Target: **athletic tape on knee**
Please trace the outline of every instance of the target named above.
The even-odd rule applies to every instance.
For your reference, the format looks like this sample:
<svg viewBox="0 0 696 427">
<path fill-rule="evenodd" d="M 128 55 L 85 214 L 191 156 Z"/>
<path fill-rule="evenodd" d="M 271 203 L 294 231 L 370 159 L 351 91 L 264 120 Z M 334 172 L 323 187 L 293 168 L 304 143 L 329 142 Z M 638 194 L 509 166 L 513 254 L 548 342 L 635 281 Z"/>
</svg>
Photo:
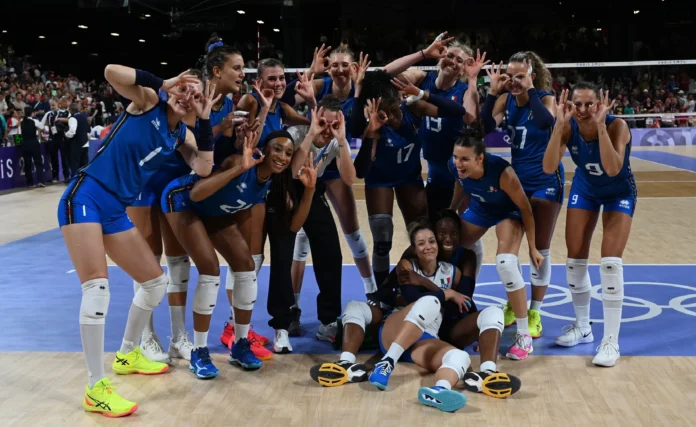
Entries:
<svg viewBox="0 0 696 427">
<path fill-rule="evenodd" d="M 343 326 L 350 323 L 360 326 L 365 331 L 367 325 L 371 323 L 372 319 L 372 315 L 370 307 L 366 302 L 362 302 L 351 300 L 346 306 L 342 319 Z"/>
<path fill-rule="evenodd" d="M 442 362 L 440 369 L 445 368 L 451 369 L 457 373 L 459 380 L 461 380 L 469 367 L 471 363 L 470 357 L 467 353 L 462 350 L 456 349 L 452 349 L 447 352 L 443 357 Z"/>
<path fill-rule="evenodd" d="M 504 314 L 502 310 L 498 307 L 490 306 L 485 309 L 479 313 L 477 320 L 477 325 L 481 334 L 485 331 L 491 329 L 496 329 L 502 334 L 504 327 Z"/>
<path fill-rule="evenodd" d="M 525 288 L 525 283 L 518 266 L 518 257 L 513 254 L 500 254 L 496 256 L 496 268 L 501 280 L 504 285 L 507 292 L 513 292 Z"/>
<path fill-rule="evenodd" d="M 231 267 L 228 266 L 225 280 L 226 286 L 226 290 L 233 290 L 234 288 L 235 282 L 234 277 L 234 273 L 231 268 Z"/>
<path fill-rule="evenodd" d="M 79 324 L 92 325 L 100 325 L 105 324 L 105 319 L 109 308 L 110 295 L 108 279 L 104 278 L 100 278 L 87 281 L 81 284 L 82 288 L 82 294 L 79 319 Z"/>
<path fill-rule="evenodd" d="M 177 256 L 173 257 L 167 256 L 166 259 L 168 270 L 168 274 L 170 282 L 167 288 L 167 293 L 173 293 L 188 292 L 188 284 L 190 276 L 190 261 L 188 256 Z"/>
<path fill-rule="evenodd" d="M 166 274 L 163 273 L 162 275 L 154 279 L 141 283 L 140 284 L 140 288 L 133 299 L 133 303 L 141 309 L 150 311 L 157 307 L 161 302 L 166 292 L 168 286 L 169 280 Z"/>
<path fill-rule="evenodd" d="M 219 276 L 199 275 L 197 285 L 194 293 L 193 312 L 204 315 L 211 315 L 216 304 L 220 282 L 219 280 Z"/>
<path fill-rule="evenodd" d="M 373 256 L 373 269 L 380 272 L 389 271 L 390 266 L 389 261 L 389 253 L 392 247 L 393 233 L 393 222 L 392 215 L 383 214 L 369 216 L 369 222 L 373 238 L 374 245 Z"/>
<path fill-rule="evenodd" d="M 406 316 L 404 320 L 412 323 L 418 327 L 423 331 L 432 330 L 438 331 L 441 321 L 441 305 L 439 300 L 433 296 L 424 296 L 416 301 Z"/>
<path fill-rule="evenodd" d="M 244 272 L 233 272 L 235 284 L 233 292 L 233 307 L 242 310 L 252 310 L 257 297 L 258 289 L 256 275 L 253 271 L 248 271 Z"/>
<path fill-rule="evenodd" d="M 574 259 L 568 258 L 566 264 L 566 277 L 570 292 L 578 294 L 592 291 L 591 290 L 591 282 L 588 268 L 589 264 L 587 259 Z"/>
<path fill-rule="evenodd" d="M 624 283 L 622 259 L 617 257 L 602 257 L 600 263 L 600 274 L 602 290 L 602 296 L 603 300 L 612 301 L 623 301 L 624 295 Z"/>
<path fill-rule="evenodd" d="M 368 256 L 368 250 L 367 243 L 362 230 L 358 228 L 358 230 L 352 233 L 348 234 L 344 234 L 347 243 L 352 253 L 353 259 L 360 259 L 364 258 Z"/>
<path fill-rule="evenodd" d="M 258 274 L 263 264 L 265 258 L 263 254 L 255 254 L 257 255 L 252 255 L 252 258 L 254 262 L 255 266 L 255 273 L 258 277 Z"/>
<path fill-rule="evenodd" d="M 306 262 L 308 255 L 310 251 L 310 247 L 309 240 L 302 227 L 298 232 L 296 236 L 294 249 L 293 260 L 301 262 Z"/>
<path fill-rule="evenodd" d="M 534 264 L 530 262 L 530 282 L 532 286 L 547 286 L 550 284 L 551 272 L 551 262 L 550 249 L 546 249 L 542 250 L 539 250 L 540 254 L 545 257 L 539 269 L 536 268 Z"/>
<path fill-rule="evenodd" d="M 482 239 L 477 240 L 471 247 L 467 248 L 471 250 L 475 253 L 476 257 L 476 265 L 475 278 L 478 282 L 478 277 L 480 272 L 483 261 L 484 251 Z"/>
</svg>

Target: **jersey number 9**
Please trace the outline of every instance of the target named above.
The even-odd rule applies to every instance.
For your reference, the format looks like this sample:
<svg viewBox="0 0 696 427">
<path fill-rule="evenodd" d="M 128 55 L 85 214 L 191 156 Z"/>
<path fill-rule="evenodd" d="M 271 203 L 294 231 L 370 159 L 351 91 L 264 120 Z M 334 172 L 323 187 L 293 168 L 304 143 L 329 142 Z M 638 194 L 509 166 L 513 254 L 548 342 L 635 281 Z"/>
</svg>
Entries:
<svg viewBox="0 0 696 427">
<path fill-rule="evenodd" d="M 588 171 L 589 174 L 595 176 L 600 176 L 604 174 L 604 172 L 602 171 L 599 163 L 589 163 L 585 166 Z"/>
</svg>

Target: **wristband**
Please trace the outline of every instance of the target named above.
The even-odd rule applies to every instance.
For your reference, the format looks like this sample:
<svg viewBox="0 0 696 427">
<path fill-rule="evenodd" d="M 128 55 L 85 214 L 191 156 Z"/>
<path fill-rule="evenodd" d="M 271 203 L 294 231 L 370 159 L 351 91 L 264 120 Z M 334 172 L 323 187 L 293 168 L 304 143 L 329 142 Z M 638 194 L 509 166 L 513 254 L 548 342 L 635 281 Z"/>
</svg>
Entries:
<svg viewBox="0 0 696 427">
<path fill-rule="evenodd" d="M 198 118 L 198 138 L 196 138 L 197 147 L 199 151 L 205 151 L 209 152 L 214 150 L 214 143 L 212 139 L 212 130 L 210 124 L 210 120 L 206 119 L 202 119 Z"/>
<path fill-rule="evenodd" d="M 406 100 L 406 104 L 409 105 L 410 105 L 420 100 L 424 97 L 425 93 L 421 88 L 418 95 L 412 95 L 407 97 Z"/>
<path fill-rule="evenodd" d="M 144 70 L 136 69 L 135 71 L 136 73 L 135 84 L 144 87 L 152 88 L 153 90 L 158 91 L 162 87 L 164 80 Z"/>
</svg>

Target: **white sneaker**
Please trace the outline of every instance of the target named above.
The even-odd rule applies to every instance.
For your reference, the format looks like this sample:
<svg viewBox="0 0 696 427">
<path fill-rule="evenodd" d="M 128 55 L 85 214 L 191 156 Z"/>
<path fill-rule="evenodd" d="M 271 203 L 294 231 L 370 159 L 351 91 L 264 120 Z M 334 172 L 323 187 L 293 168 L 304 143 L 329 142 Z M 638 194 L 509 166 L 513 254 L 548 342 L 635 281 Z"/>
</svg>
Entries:
<svg viewBox="0 0 696 427">
<path fill-rule="evenodd" d="M 150 333 L 149 335 L 141 339 L 141 351 L 143 355 L 152 361 L 163 363 L 169 363 L 171 359 L 168 353 L 164 351 L 160 342 L 156 335 L 154 333 Z"/>
<path fill-rule="evenodd" d="M 603 340 L 600 345 L 597 349 L 597 354 L 593 360 L 593 364 L 600 366 L 609 367 L 615 366 L 617 361 L 620 358 L 619 345 L 608 340 Z"/>
<path fill-rule="evenodd" d="M 316 335 L 317 339 L 324 341 L 331 342 L 333 343 L 337 334 L 337 322 L 333 322 L 327 325 L 321 325 Z"/>
<path fill-rule="evenodd" d="M 288 331 L 283 329 L 275 330 L 273 349 L 275 353 L 284 354 L 291 353 L 293 350 L 289 340 Z"/>
<path fill-rule="evenodd" d="M 560 346 L 567 347 L 572 347 L 582 343 L 591 343 L 594 339 L 591 327 L 586 330 L 575 324 L 565 326 L 562 330 L 563 334 L 555 339 L 555 343 Z"/>
<path fill-rule="evenodd" d="M 191 353 L 194 347 L 192 343 L 189 338 L 188 333 L 184 333 L 184 336 L 179 337 L 177 341 L 170 341 L 169 351 L 169 355 L 173 358 L 180 358 L 189 361 L 191 360 Z"/>
</svg>

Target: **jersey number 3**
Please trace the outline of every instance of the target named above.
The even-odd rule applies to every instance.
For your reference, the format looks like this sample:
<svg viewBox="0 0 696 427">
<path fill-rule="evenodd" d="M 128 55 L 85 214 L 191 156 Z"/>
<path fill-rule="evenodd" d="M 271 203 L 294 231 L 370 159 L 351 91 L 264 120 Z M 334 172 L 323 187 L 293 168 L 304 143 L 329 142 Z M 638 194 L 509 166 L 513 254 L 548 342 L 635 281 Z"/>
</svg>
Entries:
<svg viewBox="0 0 696 427">
<path fill-rule="evenodd" d="M 599 163 L 587 163 L 585 167 L 590 175 L 599 176 L 603 175 L 604 172 L 601 170 L 600 165 Z"/>
<path fill-rule="evenodd" d="M 400 164 L 408 161 L 408 160 L 413 149 L 415 145 L 414 143 L 411 143 L 407 145 L 406 146 L 399 149 L 397 155 L 397 163 Z M 403 151 L 406 151 L 405 156 L 403 155 Z"/>
</svg>

